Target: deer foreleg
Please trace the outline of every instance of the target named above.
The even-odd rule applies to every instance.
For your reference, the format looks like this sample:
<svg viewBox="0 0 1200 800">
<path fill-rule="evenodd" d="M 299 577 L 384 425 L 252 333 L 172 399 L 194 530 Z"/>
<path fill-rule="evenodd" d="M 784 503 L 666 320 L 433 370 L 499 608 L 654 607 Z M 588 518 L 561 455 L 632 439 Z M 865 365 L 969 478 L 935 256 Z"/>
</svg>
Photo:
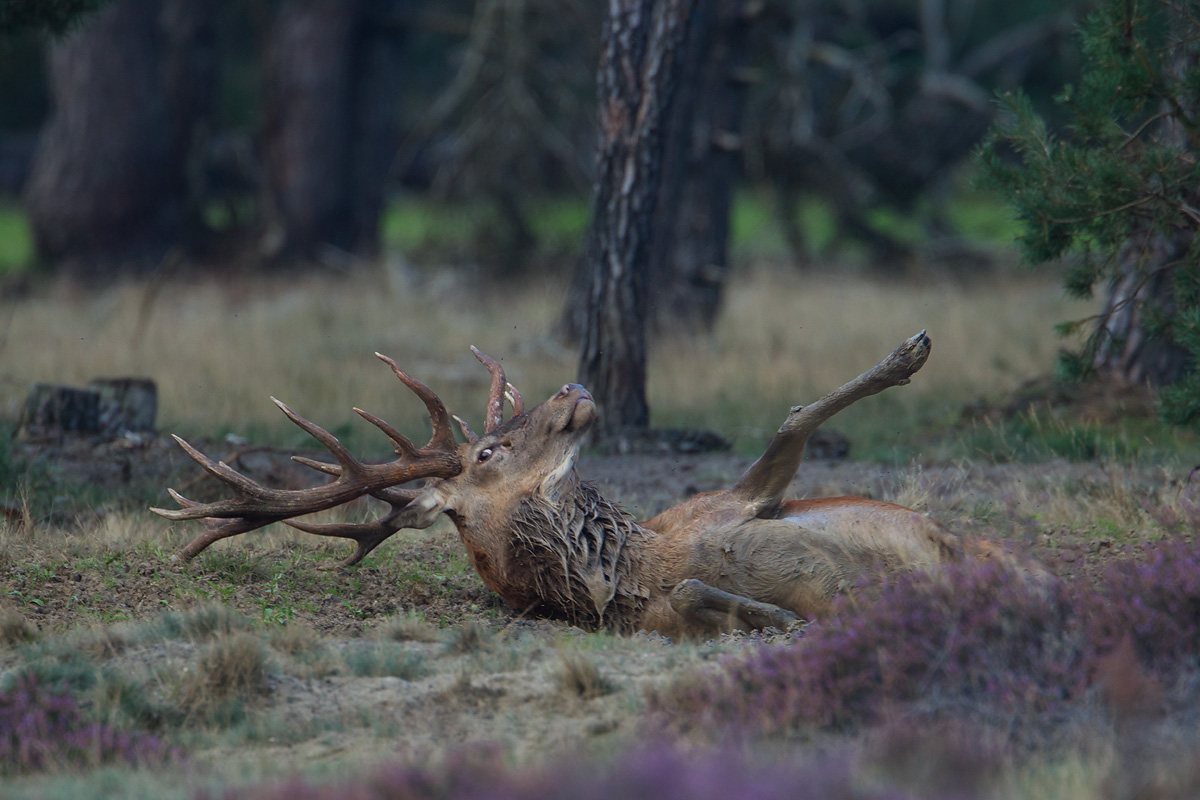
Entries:
<svg viewBox="0 0 1200 800">
<path fill-rule="evenodd" d="M 791 623 L 799 620 L 798 616 L 792 612 L 775 605 L 754 600 L 718 589 L 695 579 L 687 579 L 676 585 L 669 597 L 671 608 L 693 626 L 716 630 L 728 630 L 737 628 L 758 629 L 769 627 L 786 630 Z"/>
</svg>

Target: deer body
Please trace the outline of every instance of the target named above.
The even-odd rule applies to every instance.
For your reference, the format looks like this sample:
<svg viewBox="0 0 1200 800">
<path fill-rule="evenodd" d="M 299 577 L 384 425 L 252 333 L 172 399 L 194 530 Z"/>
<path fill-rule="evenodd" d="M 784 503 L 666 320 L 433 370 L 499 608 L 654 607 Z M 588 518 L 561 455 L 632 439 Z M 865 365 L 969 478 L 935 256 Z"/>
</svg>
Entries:
<svg viewBox="0 0 1200 800">
<path fill-rule="evenodd" d="M 345 564 L 355 563 L 399 528 L 427 528 L 442 513 L 450 517 L 482 582 L 517 610 L 620 631 L 655 630 L 665 635 L 707 635 L 721 630 L 787 626 L 791 621 L 826 614 L 834 597 L 867 580 L 898 571 L 927 568 L 968 554 L 989 555 L 987 544 L 965 544 L 937 523 L 903 506 L 853 497 L 783 501 L 783 494 L 799 466 L 806 439 L 822 422 L 859 398 L 908 381 L 929 356 L 929 340 L 922 331 L 865 374 L 808 407 L 795 406 L 765 452 L 729 490 L 698 495 L 640 524 L 578 477 L 575 464 L 580 446 L 595 420 L 596 406 L 584 388 L 571 383 L 529 412 L 497 363 L 475 351 L 493 375 L 484 434 L 477 435 L 458 419 L 466 442 L 455 441 L 445 407 L 434 393 L 386 359 L 398 377 L 426 403 L 435 430 L 428 444 L 419 449 L 385 422 L 359 411 L 392 439 L 400 458 L 383 465 L 366 465 L 353 458 L 332 435 L 279 404 L 286 414 L 330 449 L 337 464 L 298 459 L 337 478 L 313 490 L 290 491 L 265 488 L 180 442 L 207 471 L 234 488 L 236 498 L 201 505 L 172 492 L 182 509 L 155 511 L 172 519 L 200 519 L 207 529 L 180 554 L 185 560 L 217 540 L 279 520 L 311 533 L 355 539 L 359 546 Z M 291 519 L 368 493 L 385 501 L 393 510 L 373 523 L 313 525 Z M 428 478 L 420 489 L 393 488 L 418 476 Z M 515 408 L 506 423 L 501 413 L 506 398 Z"/>
</svg>

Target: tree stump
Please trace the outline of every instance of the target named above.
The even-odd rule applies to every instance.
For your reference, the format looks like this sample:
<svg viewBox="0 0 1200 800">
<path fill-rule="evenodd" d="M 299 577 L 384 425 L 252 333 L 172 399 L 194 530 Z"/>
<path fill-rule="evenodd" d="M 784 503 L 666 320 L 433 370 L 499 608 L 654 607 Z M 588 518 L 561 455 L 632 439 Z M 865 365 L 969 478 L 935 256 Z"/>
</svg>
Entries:
<svg viewBox="0 0 1200 800">
<path fill-rule="evenodd" d="M 94 379 L 86 388 L 44 383 L 35 383 L 27 396 L 16 435 L 20 441 L 35 442 L 60 440 L 68 436 L 98 436 L 112 438 L 131 432 L 148 432 L 153 430 L 157 408 L 157 391 L 154 381 L 143 378 Z"/>
<path fill-rule="evenodd" d="M 36 383 L 27 396 L 16 436 L 23 441 L 42 441 L 62 438 L 66 434 L 93 434 L 99 430 L 100 395 L 92 390 L 54 384 Z"/>
<path fill-rule="evenodd" d="M 121 378 L 97 378 L 88 383 L 88 389 L 95 391 L 99 397 L 98 434 L 116 436 L 126 432 L 153 432 L 157 410 L 157 391 L 155 382 L 145 378 L 125 377 Z"/>
</svg>

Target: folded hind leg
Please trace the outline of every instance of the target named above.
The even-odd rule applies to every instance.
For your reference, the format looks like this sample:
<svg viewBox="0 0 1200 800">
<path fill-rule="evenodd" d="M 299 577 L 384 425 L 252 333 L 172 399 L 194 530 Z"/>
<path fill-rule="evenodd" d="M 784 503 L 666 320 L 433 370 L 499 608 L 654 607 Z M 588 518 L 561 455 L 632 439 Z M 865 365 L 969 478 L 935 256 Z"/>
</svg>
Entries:
<svg viewBox="0 0 1200 800">
<path fill-rule="evenodd" d="M 791 623 L 800 620 L 797 615 L 779 606 L 754 600 L 718 589 L 695 579 L 688 579 L 677 584 L 670 594 L 670 606 L 693 627 L 725 631 L 736 629 L 757 629 L 772 627 L 785 630 Z"/>
</svg>

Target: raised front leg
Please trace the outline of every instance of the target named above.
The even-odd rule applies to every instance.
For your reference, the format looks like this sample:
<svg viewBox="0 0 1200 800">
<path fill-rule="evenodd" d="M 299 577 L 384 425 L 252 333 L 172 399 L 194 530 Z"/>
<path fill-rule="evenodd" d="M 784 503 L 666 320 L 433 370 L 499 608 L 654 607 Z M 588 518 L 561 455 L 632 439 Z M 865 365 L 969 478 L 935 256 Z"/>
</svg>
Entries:
<svg viewBox="0 0 1200 800">
<path fill-rule="evenodd" d="M 931 341 L 923 330 L 904 343 L 877 365 L 855 379 L 807 406 L 795 406 L 763 454 L 747 471 L 729 492 L 744 501 L 755 516 L 771 516 L 780 505 L 784 493 L 799 467 L 807 440 L 818 427 L 837 413 L 860 399 L 880 392 L 890 387 L 907 384 L 911 376 L 923 366 L 930 353 Z"/>
<path fill-rule="evenodd" d="M 800 620 L 797 615 L 776 605 L 757 601 L 718 589 L 695 579 L 687 579 L 677 584 L 670 594 L 670 604 L 673 610 L 684 618 L 688 628 L 716 631 L 726 631 L 734 629 L 759 629 L 769 627 L 785 630 L 791 623 Z"/>
</svg>

